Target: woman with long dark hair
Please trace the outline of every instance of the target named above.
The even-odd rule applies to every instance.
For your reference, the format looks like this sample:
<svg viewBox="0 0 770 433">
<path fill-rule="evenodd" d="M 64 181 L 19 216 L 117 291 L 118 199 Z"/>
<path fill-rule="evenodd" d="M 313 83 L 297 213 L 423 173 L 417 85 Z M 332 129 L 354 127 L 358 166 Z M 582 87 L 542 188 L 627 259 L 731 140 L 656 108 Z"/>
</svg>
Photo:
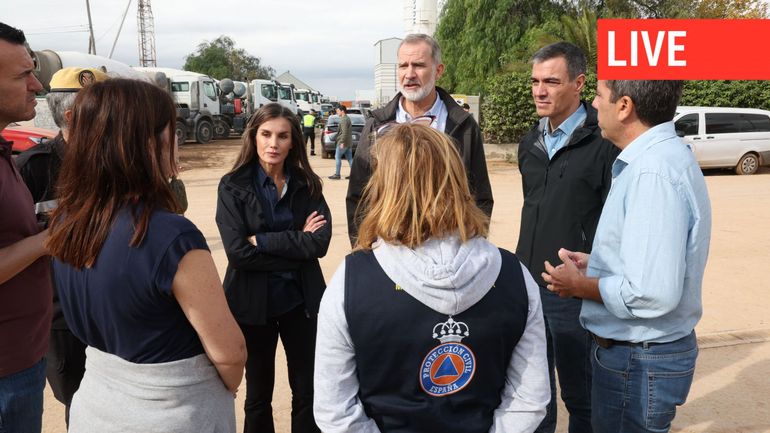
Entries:
<svg viewBox="0 0 770 433">
<path fill-rule="evenodd" d="M 228 303 L 245 336 L 249 356 L 246 366 L 245 432 L 273 432 L 272 401 L 275 367 L 275 352 L 279 335 L 287 357 L 289 382 L 292 392 L 292 433 L 318 432 L 312 413 L 313 391 L 313 366 L 318 305 L 326 285 L 318 260 L 326 254 L 331 236 L 331 215 L 322 193 L 321 181 L 309 165 L 299 121 L 294 113 L 278 104 L 267 104 L 259 109 L 251 118 L 244 133 L 241 151 L 232 170 L 223 177 L 219 186 L 216 220 L 229 262 L 224 282 Z"/>
<path fill-rule="evenodd" d="M 246 355 L 243 337 L 226 303 L 222 287 L 204 236 L 190 221 L 174 213 L 180 208 L 167 182 L 176 172 L 173 128 L 176 108 L 168 94 L 154 85 L 134 80 L 114 79 L 88 86 L 80 92 L 74 104 L 68 145 L 59 177 L 59 206 L 52 215 L 48 247 L 54 259 L 54 273 L 64 316 L 73 333 L 86 344 L 86 373 L 71 405 L 69 432 L 135 432 L 164 431 L 235 432 L 234 395 L 242 378 Z"/>
</svg>

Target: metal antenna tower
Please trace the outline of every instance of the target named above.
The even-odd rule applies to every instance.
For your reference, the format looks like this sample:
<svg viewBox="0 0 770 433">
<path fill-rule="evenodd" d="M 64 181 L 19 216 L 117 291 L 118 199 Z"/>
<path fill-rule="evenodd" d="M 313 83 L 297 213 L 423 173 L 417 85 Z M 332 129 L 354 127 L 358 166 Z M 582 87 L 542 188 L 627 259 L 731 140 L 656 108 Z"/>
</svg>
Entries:
<svg viewBox="0 0 770 433">
<path fill-rule="evenodd" d="M 150 0 L 138 0 L 138 8 L 137 17 L 138 25 L 139 47 L 140 56 L 139 59 L 140 66 L 145 67 L 156 67 L 157 63 L 155 45 L 154 24 L 154 20 L 151 7 Z"/>
</svg>

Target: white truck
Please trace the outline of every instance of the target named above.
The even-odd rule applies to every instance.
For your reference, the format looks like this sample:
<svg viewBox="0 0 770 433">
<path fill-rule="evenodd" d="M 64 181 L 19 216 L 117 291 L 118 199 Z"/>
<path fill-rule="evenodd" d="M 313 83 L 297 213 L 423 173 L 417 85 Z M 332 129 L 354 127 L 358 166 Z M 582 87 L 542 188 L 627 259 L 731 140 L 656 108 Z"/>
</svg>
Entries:
<svg viewBox="0 0 770 433">
<path fill-rule="evenodd" d="M 277 86 L 278 94 L 278 102 L 282 105 L 298 115 L 301 116 L 302 114 L 297 104 L 296 98 L 294 92 L 294 84 L 283 83 L 276 81 L 275 82 Z"/>
<path fill-rule="evenodd" d="M 178 142 L 182 143 L 188 139 L 193 139 L 199 143 L 208 143 L 213 137 L 228 137 L 231 125 L 226 116 L 222 114 L 220 103 L 220 90 L 216 80 L 206 75 L 194 72 L 169 68 L 153 67 L 133 67 L 137 71 L 145 73 L 159 85 L 163 85 L 164 79 L 177 107 L 177 119 L 175 129 Z"/>
<path fill-rule="evenodd" d="M 273 102 L 278 102 L 278 92 L 276 83 L 272 80 L 262 79 L 255 79 L 250 81 L 248 87 L 248 104 L 250 113 L 252 113 L 264 105 Z"/>
<path fill-rule="evenodd" d="M 309 112 L 313 107 L 311 91 L 307 89 L 300 88 L 295 90 L 296 101 L 299 109 L 303 111 L 303 113 Z"/>
</svg>

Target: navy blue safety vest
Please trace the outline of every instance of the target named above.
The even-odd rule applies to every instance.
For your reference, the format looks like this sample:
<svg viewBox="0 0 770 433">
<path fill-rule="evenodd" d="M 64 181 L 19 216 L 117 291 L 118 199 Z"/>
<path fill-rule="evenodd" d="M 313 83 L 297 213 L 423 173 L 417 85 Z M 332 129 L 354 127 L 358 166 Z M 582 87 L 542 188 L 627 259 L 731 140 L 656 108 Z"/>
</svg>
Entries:
<svg viewBox="0 0 770 433">
<path fill-rule="evenodd" d="M 501 249 L 502 267 L 495 284 L 481 300 L 467 310 L 452 317 L 436 312 L 412 297 L 393 282 L 382 269 L 372 252 L 358 251 L 346 257 L 345 292 L 345 313 L 355 352 L 360 399 L 368 416 L 373 419 L 383 433 L 404 432 L 488 432 L 492 424 L 494 410 L 499 406 L 512 353 L 525 328 L 528 314 L 528 296 L 519 261 L 512 253 Z"/>
</svg>

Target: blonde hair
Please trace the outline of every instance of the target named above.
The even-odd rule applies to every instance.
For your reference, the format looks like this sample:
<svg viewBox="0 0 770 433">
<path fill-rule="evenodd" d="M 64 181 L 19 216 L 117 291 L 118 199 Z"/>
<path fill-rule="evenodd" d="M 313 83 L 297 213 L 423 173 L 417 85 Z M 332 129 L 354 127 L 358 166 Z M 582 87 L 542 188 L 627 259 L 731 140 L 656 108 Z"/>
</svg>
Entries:
<svg viewBox="0 0 770 433">
<path fill-rule="evenodd" d="M 477 236 L 487 236 L 489 219 L 476 205 L 469 188 L 464 167 L 455 145 L 448 136 L 427 126 L 414 124 L 402 124 L 394 127 L 378 140 L 372 148 L 372 160 L 373 174 L 364 191 L 363 208 L 364 217 L 359 230 L 356 249 L 370 249 L 378 237 L 391 244 L 400 244 L 414 249 L 430 238 L 438 238 L 457 233 L 463 242 Z"/>
</svg>

